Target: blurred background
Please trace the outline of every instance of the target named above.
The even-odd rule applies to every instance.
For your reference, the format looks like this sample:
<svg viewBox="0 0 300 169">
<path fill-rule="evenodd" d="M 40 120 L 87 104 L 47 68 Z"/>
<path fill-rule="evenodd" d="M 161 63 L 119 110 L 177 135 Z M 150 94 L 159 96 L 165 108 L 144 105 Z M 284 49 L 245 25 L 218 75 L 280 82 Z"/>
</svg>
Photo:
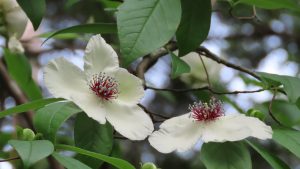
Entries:
<svg viewBox="0 0 300 169">
<path fill-rule="evenodd" d="M 209 38 L 202 44 L 218 56 L 223 58 L 232 63 L 243 66 L 255 71 L 272 73 L 299 77 L 300 16 L 287 10 L 264 10 L 256 9 L 256 16 L 248 19 L 242 19 L 246 16 L 250 18 L 253 14 L 253 8 L 242 4 L 232 9 L 227 1 L 220 0 L 214 3 Z M 25 50 L 26 55 L 31 62 L 33 77 L 43 91 L 44 97 L 51 97 L 43 83 L 43 67 L 51 60 L 58 57 L 64 57 L 83 68 L 83 60 L 84 50 L 90 35 L 67 34 L 56 37 L 41 45 L 50 32 L 72 26 L 85 23 L 102 22 L 110 23 L 115 22 L 116 7 L 121 3 L 107 0 L 47 0 L 47 12 L 39 29 L 35 33 L 28 23 L 26 30 L 20 40 Z M 191 151 L 184 153 L 161 154 L 151 147 L 147 141 L 134 142 L 120 139 L 115 139 L 119 146 L 114 153 L 137 166 L 142 162 L 153 162 L 163 169 L 200 169 L 204 168 L 200 161 L 201 142 Z M 171 65 L 171 57 L 167 55 L 159 59 L 145 74 L 147 85 L 159 88 L 193 88 L 207 86 L 206 76 L 201 62 L 194 52 L 182 58 L 191 66 L 191 72 L 174 79 L 170 79 Z M 172 92 L 147 90 L 146 94 L 141 103 L 153 112 L 167 116 L 174 116 L 188 112 L 188 105 L 198 100 L 208 100 L 212 95 L 207 92 L 198 92 L 176 93 Z M 203 58 L 206 66 L 214 89 L 218 91 L 253 90 L 261 88 L 253 78 L 204 57 Z M 258 109 L 267 115 L 268 102 L 272 99 L 272 93 L 265 91 L 258 93 L 215 96 L 223 100 L 226 113 L 245 113 L 251 108 Z M 273 105 L 273 112 L 280 121 L 288 126 L 299 127 L 300 123 L 300 110 L 295 106 L 287 102 L 285 96 L 279 95 Z M 12 117 L 0 118 L 0 158 L 7 158 L 11 149 L 7 144 L 7 139 L 14 137 L 15 125 L 19 121 Z M 272 142 L 262 142 L 266 148 L 281 158 L 294 169 L 300 169 L 300 161 L 290 153 Z M 0 111 L 15 106 L 18 102 L 6 87 L 4 78 L 0 76 Z M 60 131 L 60 141 L 65 142 L 72 142 L 73 133 L 72 132 L 74 119 L 70 118 Z M 254 169 L 266 169 L 271 168 L 258 154 L 250 149 Z M 119 52 L 117 35 L 111 34 L 102 36 Z M 0 163 L 0 169 L 12 169 L 10 162 Z M 33 167 L 39 169 L 48 168 L 44 160 Z M 8 38 L 3 35 L 0 39 L 0 45 L 4 47 L 7 43 Z M 136 60 L 129 69 L 133 74 L 140 60 Z M 0 48 L 2 62 L 3 48 Z M 286 116 L 281 116 L 283 111 Z M 268 123 L 274 123 L 271 119 Z M 102 168 L 109 168 L 107 165 Z"/>
</svg>

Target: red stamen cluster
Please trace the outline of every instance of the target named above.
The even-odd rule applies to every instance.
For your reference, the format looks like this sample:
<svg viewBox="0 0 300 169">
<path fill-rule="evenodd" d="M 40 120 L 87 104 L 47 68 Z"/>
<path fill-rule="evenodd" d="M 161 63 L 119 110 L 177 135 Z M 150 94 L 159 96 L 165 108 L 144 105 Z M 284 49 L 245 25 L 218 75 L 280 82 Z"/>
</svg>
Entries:
<svg viewBox="0 0 300 169">
<path fill-rule="evenodd" d="M 193 113 L 191 115 L 194 120 L 199 121 L 210 121 L 216 119 L 216 118 L 224 115 L 224 111 L 222 102 L 214 98 L 212 98 L 209 103 L 202 103 L 201 101 L 197 102 L 196 102 L 192 105 L 189 106 L 189 110 Z"/>
<path fill-rule="evenodd" d="M 94 75 L 93 76 L 92 80 L 90 80 L 89 86 L 92 91 L 99 97 L 102 99 L 107 100 L 116 99 L 119 93 L 118 88 L 118 84 L 116 80 L 112 77 L 108 76 L 104 73 L 101 72 L 101 73 Z"/>
</svg>

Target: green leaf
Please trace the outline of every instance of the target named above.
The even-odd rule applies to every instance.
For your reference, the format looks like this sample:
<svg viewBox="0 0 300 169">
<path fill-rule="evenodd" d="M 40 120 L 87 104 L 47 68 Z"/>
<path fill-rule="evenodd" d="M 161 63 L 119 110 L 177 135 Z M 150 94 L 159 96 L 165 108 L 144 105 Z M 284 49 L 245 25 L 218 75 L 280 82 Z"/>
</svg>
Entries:
<svg viewBox="0 0 300 169">
<path fill-rule="evenodd" d="M 278 83 L 282 84 L 284 88 L 283 88 L 285 92 L 286 92 L 288 97 L 291 102 L 295 103 L 300 96 L 300 92 L 299 88 L 300 84 L 300 79 L 295 77 L 283 75 L 272 74 L 260 72 L 258 73 L 257 73 L 264 81 L 270 85 L 278 86 Z M 274 82 L 275 80 L 275 84 Z"/>
<path fill-rule="evenodd" d="M 27 168 L 38 161 L 50 155 L 54 151 L 54 147 L 52 143 L 49 141 L 45 140 L 25 141 L 14 140 L 10 140 L 8 143 L 13 147 L 15 148 L 22 160 L 25 168 Z"/>
<path fill-rule="evenodd" d="M 272 106 L 272 111 L 274 115 L 280 122 L 286 126 L 292 127 L 296 125 L 300 125 L 300 111 L 296 105 L 292 103 L 286 101 L 280 100 L 274 100 Z M 266 107 L 270 104 L 268 103 L 267 102 Z M 267 109 L 266 111 L 268 111 Z"/>
<path fill-rule="evenodd" d="M 81 109 L 80 109 L 75 105 L 71 102 L 59 102 L 55 103 L 49 104 L 48 105 L 42 108 L 37 111 L 34 117 L 34 125 L 36 129 L 38 132 L 42 133 L 44 138 L 51 141 L 55 143 L 56 139 L 56 134 L 58 130 L 63 123 L 64 122 L 73 115 L 82 111 Z"/>
<path fill-rule="evenodd" d="M 240 142 L 226 142 L 224 143 L 205 143 L 202 147 L 200 159 L 203 162 L 207 169 L 252 169 L 251 157 L 249 152 L 245 145 Z"/>
<path fill-rule="evenodd" d="M 173 53 L 171 51 L 170 54 L 172 59 L 172 63 L 171 78 L 176 78 L 181 75 L 181 74 L 190 72 L 191 68 L 190 67 L 185 61 L 181 59 Z"/>
<path fill-rule="evenodd" d="M 17 0 L 17 1 L 22 8 L 24 10 L 28 17 L 31 21 L 35 30 L 38 29 L 39 26 L 41 22 L 46 11 L 46 4 L 45 0 Z"/>
<path fill-rule="evenodd" d="M 63 156 L 57 153 L 53 153 L 52 156 L 61 164 L 66 168 L 69 169 L 93 169 L 91 168 L 83 163 L 82 163 L 79 161 L 73 158 L 69 157 Z"/>
<path fill-rule="evenodd" d="M 120 169 L 135 169 L 135 167 L 131 164 L 128 162 L 124 160 L 112 157 L 111 157 L 97 153 L 96 153 L 82 149 L 77 147 L 66 145 L 56 145 L 55 147 L 56 149 L 60 149 L 64 150 L 73 151 L 80 154 L 88 156 L 101 160 L 110 164 Z"/>
<path fill-rule="evenodd" d="M 273 129 L 273 140 L 287 149 L 294 154 L 299 158 L 300 158 L 300 131 L 295 130 L 291 129 Z"/>
<path fill-rule="evenodd" d="M 44 43 L 50 39 L 51 38 L 58 35 L 62 34 L 79 33 L 88 33 L 99 34 L 103 34 L 116 33 L 117 31 L 117 29 L 116 24 L 112 23 L 95 23 L 93 24 L 86 24 L 78 25 L 66 28 L 55 32 L 48 37 L 43 43 Z"/>
<path fill-rule="evenodd" d="M 290 168 L 286 163 L 276 156 L 272 154 L 265 149 L 261 146 L 260 145 L 246 140 L 247 143 L 263 157 L 272 167 L 274 169 L 290 169 Z"/>
<path fill-rule="evenodd" d="M 9 109 L 5 110 L 1 112 L 0 113 L 0 118 L 2 118 L 8 115 L 12 115 L 13 114 L 25 112 L 30 110 L 34 110 L 45 106 L 46 105 L 51 103 L 56 102 L 63 100 L 64 99 L 56 98 L 49 98 L 47 99 L 43 99 L 37 100 L 27 103 L 13 107 Z"/>
<path fill-rule="evenodd" d="M 297 1 L 293 0 L 239 0 L 233 5 L 238 5 L 236 4 L 242 3 L 250 5 L 254 5 L 260 8 L 269 9 L 281 9 L 286 8 L 284 9 L 289 9 L 297 11 L 300 11 L 300 8 L 298 3 L 297 5 Z"/>
<path fill-rule="evenodd" d="M 4 57 L 7 64 L 8 70 L 11 77 L 15 80 L 18 85 L 30 100 L 40 99 L 42 98 L 42 94 L 39 88 L 32 78 L 32 73 L 31 66 L 25 55 L 24 55 L 20 53 L 15 53 L 11 52 L 7 49 L 4 49 Z"/>
<path fill-rule="evenodd" d="M 113 145 L 113 130 L 112 126 L 108 123 L 102 125 L 98 122 L 88 117 L 85 113 L 82 113 L 77 115 L 75 122 L 74 131 L 74 135 L 75 145 L 80 148 L 87 150 L 105 155 L 110 155 Z M 88 165 L 92 168 L 98 168 L 102 165 L 103 161 L 102 161 L 92 158 L 85 156 L 79 156 L 79 160 L 84 163 Z"/>
<path fill-rule="evenodd" d="M 202 42 L 207 38 L 209 32 L 211 20 L 211 1 L 209 0 L 181 0 L 182 10 L 182 16 L 180 24 L 176 34 L 179 50 L 179 56 L 181 56 L 185 55 L 199 47 Z"/>
<path fill-rule="evenodd" d="M 180 22 L 181 14 L 181 9 L 180 0 L 129 0 L 131 1 L 126 1 L 118 8 L 119 10 L 117 13 L 118 33 L 120 42 L 121 52 L 124 58 L 124 65 L 127 66 L 136 59 L 157 49 L 168 42 L 172 37 L 175 33 L 178 26 Z"/>
</svg>

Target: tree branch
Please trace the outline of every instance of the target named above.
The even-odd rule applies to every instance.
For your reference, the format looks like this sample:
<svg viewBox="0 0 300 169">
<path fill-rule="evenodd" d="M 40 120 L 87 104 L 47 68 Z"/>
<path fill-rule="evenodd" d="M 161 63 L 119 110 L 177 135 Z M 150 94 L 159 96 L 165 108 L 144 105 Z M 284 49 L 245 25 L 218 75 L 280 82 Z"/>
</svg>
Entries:
<svg viewBox="0 0 300 169">
<path fill-rule="evenodd" d="M 222 64 L 226 66 L 240 71 L 250 75 L 259 80 L 261 80 L 261 78 L 255 73 L 249 69 L 243 67 L 238 65 L 236 65 L 232 63 L 228 62 L 225 60 L 217 56 L 213 53 L 211 52 L 206 48 L 202 46 L 197 49 L 196 48 L 196 52 L 200 55 L 202 55 L 215 61 L 220 64 Z"/>
<path fill-rule="evenodd" d="M 14 158 L 3 159 L 5 160 L 0 160 L 0 162 L 6 162 L 15 160 L 19 160 L 21 158 L 19 157 L 12 157 Z"/>
</svg>

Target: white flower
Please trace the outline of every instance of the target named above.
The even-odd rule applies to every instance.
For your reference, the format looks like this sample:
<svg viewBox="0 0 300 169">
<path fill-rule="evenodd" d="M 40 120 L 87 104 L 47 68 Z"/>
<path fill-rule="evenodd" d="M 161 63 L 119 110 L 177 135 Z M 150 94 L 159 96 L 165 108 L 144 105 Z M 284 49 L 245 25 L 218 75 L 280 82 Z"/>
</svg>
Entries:
<svg viewBox="0 0 300 169">
<path fill-rule="evenodd" d="M 224 116 L 224 112 L 221 102 L 214 99 L 212 99 L 209 104 L 200 102 L 189 107 L 191 112 L 180 116 L 169 119 L 162 123 L 159 130 L 154 132 L 149 138 L 149 142 L 154 148 L 163 153 L 169 153 L 176 150 L 180 152 L 186 151 L 193 147 L 200 139 L 204 142 L 215 142 L 236 141 L 244 139 L 250 136 L 262 139 L 268 139 L 272 138 L 272 130 L 270 126 L 268 126 L 258 119 L 253 117 L 248 117 L 242 114 Z"/>
<path fill-rule="evenodd" d="M 16 0 L 0 0 L 0 8 L 3 13 L 6 29 L 8 31 L 8 35 L 11 37 L 14 36 L 18 39 L 21 37 L 25 30 L 27 23 L 29 20 L 27 16 L 24 12 L 19 5 Z"/>
<path fill-rule="evenodd" d="M 69 62 L 63 58 L 56 59 L 48 64 L 44 71 L 44 77 L 45 85 L 54 96 L 64 98 L 72 101 L 77 105 L 90 117 L 102 124 L 106 123 L 106 120 L 122 135 L 132 140 L 142 140 L 152 133 L 153 129 L 153 124 L 150 118 L 137 104 L 144 94 L 144 90 L 140 79 L 131 74 L 125 69 L 119 67 L 118 56 L 111 46 L 107 44 L 99 34 L 91 38 L 86 48 L 84 60 L 84 71 Z"/>
</svg>

